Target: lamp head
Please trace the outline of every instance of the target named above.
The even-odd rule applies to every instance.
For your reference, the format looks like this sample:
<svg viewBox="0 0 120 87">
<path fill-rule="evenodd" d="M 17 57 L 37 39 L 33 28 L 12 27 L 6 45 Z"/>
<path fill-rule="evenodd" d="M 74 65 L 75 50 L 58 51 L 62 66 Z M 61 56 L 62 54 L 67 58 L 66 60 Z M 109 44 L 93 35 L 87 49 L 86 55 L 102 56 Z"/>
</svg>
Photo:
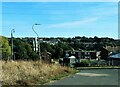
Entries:
<svg viewBox="0 0 120 87">
<path fill-rule="evenodd" d="M 42 25 L 40 24 L 34 23 L 36 24 L 34 25 Z"/>
<path fill-rule="evenodd" d="M 11 32 L 15 33 L 15 29 L 12 29 Z"/>
</svg>

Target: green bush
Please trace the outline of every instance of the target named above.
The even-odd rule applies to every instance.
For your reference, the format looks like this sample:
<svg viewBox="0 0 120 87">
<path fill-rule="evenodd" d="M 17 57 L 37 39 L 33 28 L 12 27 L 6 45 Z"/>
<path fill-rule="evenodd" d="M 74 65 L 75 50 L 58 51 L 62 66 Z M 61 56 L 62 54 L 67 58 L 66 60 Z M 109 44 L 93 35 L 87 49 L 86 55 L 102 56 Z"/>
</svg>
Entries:
<svg viewBox="0 0 120 87">
<path fill-rule="evenodd" d="M 89 66 L 90 62 L 90 60 L 82 60 L 80 64 L 80 66 Z"/>
</svg>

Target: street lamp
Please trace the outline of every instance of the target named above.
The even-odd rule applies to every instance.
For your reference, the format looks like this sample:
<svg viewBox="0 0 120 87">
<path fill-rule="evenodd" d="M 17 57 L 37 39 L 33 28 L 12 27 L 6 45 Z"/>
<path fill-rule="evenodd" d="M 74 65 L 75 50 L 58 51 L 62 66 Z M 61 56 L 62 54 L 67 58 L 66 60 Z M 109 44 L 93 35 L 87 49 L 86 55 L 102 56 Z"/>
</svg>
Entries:
<svg viewBox="0 0 120 87">
<path fill-rule="evenodd" d="M 13 60 L 14 53 L 13 52 L 13 33 L 15 33 L 15 30 L 13 28 L 11 31 L 11 59 Z"/>
<path fill-rule="evenodd" d="M 34 24 L 33 24 L 32 28 L 36 35 L 37 35 L 38 42 L 38 46 L 39 50 L 38 48 L 39 54 L 40 59 L 41 61 L 41 56 L 40 43 L 39 36 L 35 30 L 34 31 L 34 26 L 37 25 L 42 25 L 40 24 L 36 24 L 38 23 Z"/>
</svg>

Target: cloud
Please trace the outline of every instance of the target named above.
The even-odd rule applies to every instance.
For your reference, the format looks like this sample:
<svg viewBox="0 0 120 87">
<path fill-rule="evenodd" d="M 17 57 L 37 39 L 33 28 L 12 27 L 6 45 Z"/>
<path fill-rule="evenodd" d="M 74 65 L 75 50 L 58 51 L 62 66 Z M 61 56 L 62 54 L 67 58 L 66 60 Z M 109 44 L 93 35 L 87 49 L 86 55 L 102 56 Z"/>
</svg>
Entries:
<svg viewBox="0 0 120 87">
<path fill-rule="evenodd" d="M 52 24 L 47 26 L 47 28 L 59 28 L 60 27 L 65 28 L 78 26 L 90 23 L 97 21 L 99 18 L 97 17 L 93 18 L 86 18 L 82 20 L 75 21 L 62 23 L 56 24 Z"/>
</svg>

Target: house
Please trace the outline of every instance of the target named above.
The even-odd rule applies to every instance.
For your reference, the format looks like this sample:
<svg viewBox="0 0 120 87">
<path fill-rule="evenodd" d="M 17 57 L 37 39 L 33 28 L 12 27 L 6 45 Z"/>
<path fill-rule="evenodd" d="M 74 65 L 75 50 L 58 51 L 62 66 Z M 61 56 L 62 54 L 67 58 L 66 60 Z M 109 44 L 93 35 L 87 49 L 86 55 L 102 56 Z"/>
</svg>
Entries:
<svg viewBox="0 0 120 87">
<path fill-rule="evenodd" d="M 100 59 L 101 55 L 100 57 L 101 51 L 97 51 L 96 54 L 96 60 L 100 60 Z"/>
<path fill-rule="evenodd" d="M 68 57 L 74 56 L 75 58 L 76 63 L 80 63 L 81 55 L 81 50 L 76 50 L 70 51 L 72 50 L 68 50 L 64 52 L 64 57 L 66 58 L 70 58 Z"/>
<path fill-rule="evenodd" d="M 81 58 L 84 59 L 96 59 L 97 57 L 97 52 L 95 51 L 82 51 L 82 53 Z"/>
<path fill-rule="evenodd" d="M 76 50 L 70 51 L 72 50 L 67 50 L 64 52 L 64 56 L 63 61 L 61 58 L 59 62 L 62 64 L 60 65 L 67 65 L 67 66 L 72 63 L 75 64 L 80 64 L 81 62 L 81 60 L 88 59 L 89 60 L 94 59 L 98 59 L 96 58 L 100 59 L 100 55 L 101 51 L 86 51 L 80 50 Z M 74 55 L 74 59 L 73 57 Z M 71 59 L 71 57 L 72 57 L 72 58 Z"/>
<path fill-rule="evenodd" d="M 117 54 L 111 55 L 108 57 L 108 64 L 111 65 L 116 66 L 120 66 L 120 53 L 115 53 Z"/>
<path fill-rule="evenodd" d="M 86 47 L 92 46 L 98 43 L 94 42 L 81 42 L 79 43 L 84 44 L 85 48 Z"/>
<path fill-rule="evenodd" d="M 81 50 L 76 50 L 70 51 L 72 50 L 66 50 L 64 53 L 64 58 L 63 59 L 61 58 L 59 59 L 59 63 L 62 65 L 73 67 L 76 63 L 80 63 L 81 55 Z"/>
<path fill-rule="evenodd" d="M 105 46 L 104 48 L 108 50 L 110 52 L 114 52 L 118 51 L 118 47 L 116 46 Z"/>
<path fill-rule="evenodd" d="M 63 58 L 63 61 L 61 61 L 61 65 L 65 66 L 74 67 L 74 66 L 76 63 L 76 57 L 75 56 L 71 56 L 67 58 Z M 60 64 L 60 61 L 59 62 Z"/>
</svg>

